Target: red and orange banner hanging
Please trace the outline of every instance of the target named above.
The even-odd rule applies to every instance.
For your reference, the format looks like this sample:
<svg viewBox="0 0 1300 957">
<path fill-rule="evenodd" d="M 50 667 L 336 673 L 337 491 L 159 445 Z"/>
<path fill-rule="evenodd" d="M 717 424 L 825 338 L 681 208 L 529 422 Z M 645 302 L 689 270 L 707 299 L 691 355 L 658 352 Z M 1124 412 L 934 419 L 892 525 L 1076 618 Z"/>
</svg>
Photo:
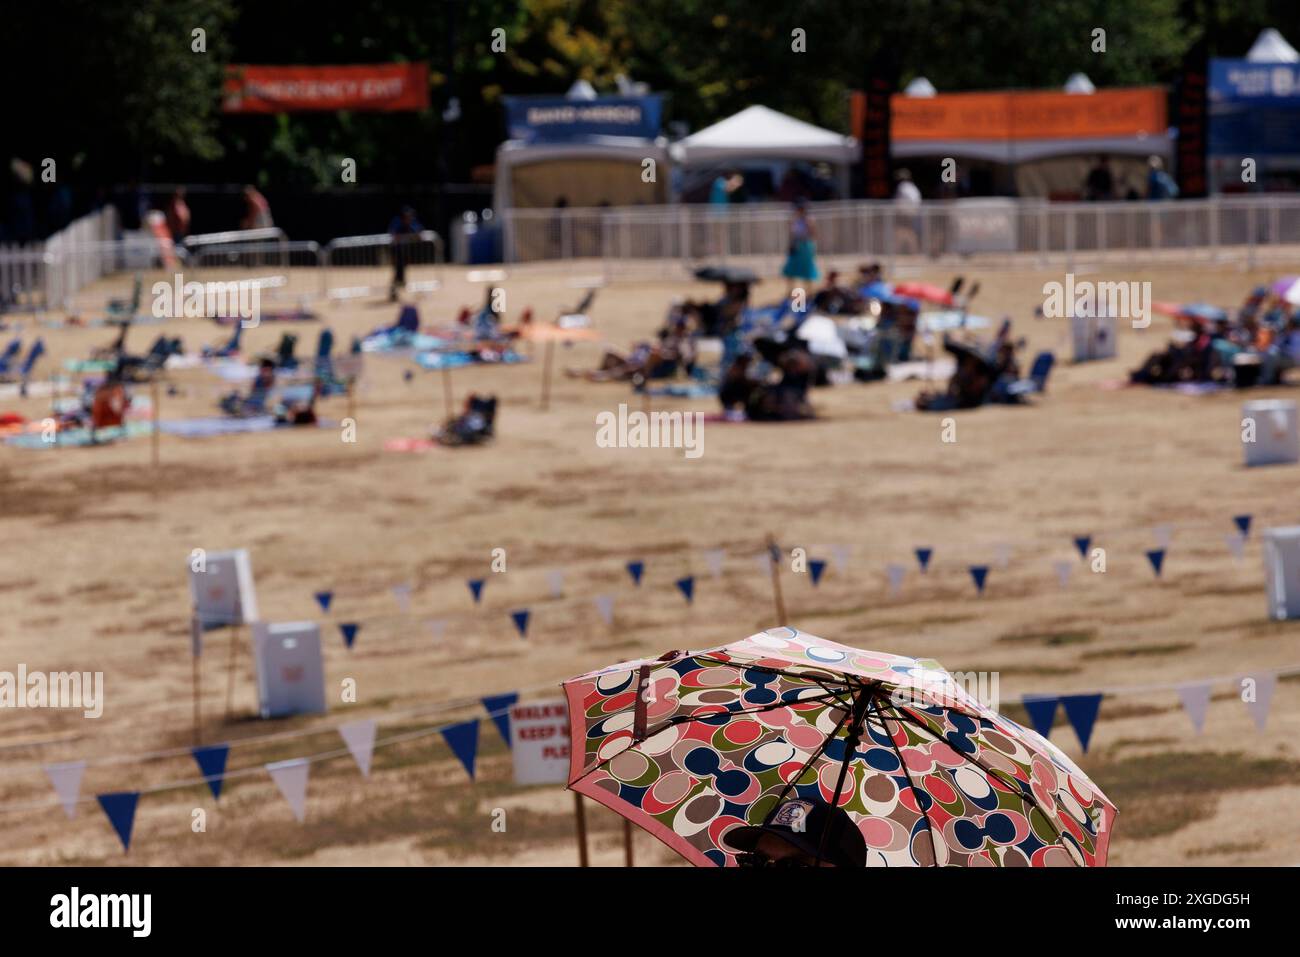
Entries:
<svg viewBox="0 0 1300 957">
<path fill-rule="evenodd" d="M 335 66 L 265 66 L 233 65 L 228 68 L 223 90 L 223 112 L 267 114 L 306 111 L 330 111 L 345 110 L 386 112 L 423 110 L 429 107 L 428 70 L 425 63 L 395 63 L 387 64 Z"/>
</svg>

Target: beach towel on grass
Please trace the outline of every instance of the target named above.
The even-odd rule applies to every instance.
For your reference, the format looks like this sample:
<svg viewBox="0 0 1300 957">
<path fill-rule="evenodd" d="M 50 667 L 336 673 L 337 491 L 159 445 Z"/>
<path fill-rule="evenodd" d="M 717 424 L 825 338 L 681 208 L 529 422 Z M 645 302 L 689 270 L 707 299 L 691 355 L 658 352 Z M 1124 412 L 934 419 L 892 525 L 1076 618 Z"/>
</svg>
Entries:
<svg viewBox="0 0 1300 957">
<path fill-rule="evenodd" d="M 188 438 L 202 438 L 223 435 L 272 431 L 280 428 L 291 429 L 304 427 L 277 422 L 274 416 L 265 415 L 246 417 L 231 417 L 217 416 L 163 421 L 158 424 L 162 433 Z M 319 428 L 334 428 L 336 423 L 322 420 L 314 424 Z"/>
<path fill-rule="evenodd" d="M 711 385 L 691 382 L 693 383 L 676 383 L 648 388 L 648 393 L 652 396 L 687 398 L 712 398 L 717 396 L 717 387 Z"/>
<path fill-rule="evenodd" d="M 416 363 L 426 370 L 437 370 L 460 367 L 475 364 L 515 364 L 527 362 L 528 358 L 512 351 L 501 353 L 498 358 L 490 360 L 483 359 L 470 352 L 445 351 L 443 352 L 423 352 L 415 356 Z"/>
</svg>

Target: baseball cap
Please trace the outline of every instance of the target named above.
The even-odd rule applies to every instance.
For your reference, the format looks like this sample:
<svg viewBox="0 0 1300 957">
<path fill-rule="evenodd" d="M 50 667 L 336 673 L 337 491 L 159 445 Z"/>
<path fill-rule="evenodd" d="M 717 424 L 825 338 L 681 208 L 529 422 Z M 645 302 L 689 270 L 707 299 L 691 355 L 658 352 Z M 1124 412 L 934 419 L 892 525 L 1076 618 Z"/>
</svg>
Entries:
<svg viewBox="0 0 1300 957">
<path fill-rule="evenodd" d="M 821 848 L 822 860 L 840 867 L 866 867 L 866 845 L 860 831 L 849 815 L 840 807 L 800 799 L 782 802 L 769 822 L 759 826 L 741 826 L 726 832 L 722 842 L 733 850 L 752 853 L 763 833 L 771 834 L 815 858 Z M 823 834 L 826 842 L 822 848 Z"/>
</svg>

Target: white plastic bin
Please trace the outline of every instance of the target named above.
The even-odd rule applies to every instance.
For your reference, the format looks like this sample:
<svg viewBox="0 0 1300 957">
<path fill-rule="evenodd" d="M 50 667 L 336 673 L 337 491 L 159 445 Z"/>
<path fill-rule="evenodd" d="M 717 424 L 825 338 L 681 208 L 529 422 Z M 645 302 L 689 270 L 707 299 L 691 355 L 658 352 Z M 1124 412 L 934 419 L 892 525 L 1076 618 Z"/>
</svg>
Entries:
<svg viewBox="0 0 1300 957">
<path fill-rule="evenodd" d="M 1292 464 L 1300 462 L 1300 429 L 1297 422 L 1297 406 L 1294 400 L 1260 400 L 1246 403 L 1243 408 L 1243 420 L 1254 420 L 1254 442 L 1242 441 L 1246 466 L 1278 464 Z"/>
</svg>

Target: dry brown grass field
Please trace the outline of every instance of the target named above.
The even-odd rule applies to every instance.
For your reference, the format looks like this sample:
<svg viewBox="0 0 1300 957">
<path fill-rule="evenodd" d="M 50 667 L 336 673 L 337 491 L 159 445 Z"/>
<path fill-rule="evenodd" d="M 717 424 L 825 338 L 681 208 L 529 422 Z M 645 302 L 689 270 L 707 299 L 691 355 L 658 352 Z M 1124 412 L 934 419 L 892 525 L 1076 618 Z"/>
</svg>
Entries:
<svg viewBox="0 0 1300 957">
<path fill-rule="evenodd" d="M 127 855 L 92 796 L 198 778 L 190 757 L 90 764 L 77 817 L 67 821 L 40 765 L 186 747 L 192 743 L 187 561 L 192 549 L 249 548 L 265 619 L 323 619 L 329 715 L 278 722 L 258 721 L 247 645 L 238 648 L 234 717 L 224 721 L 228 644 L 213 631 L 203 660 L 203 740 L 231 742 L 276 730 L 319 727 L 319 734 L 234 747 L 229 769 L 342 749 L 334 726 L 351 717 L 377 717 L 383 738 L 484 712 L 473 705 L 412 715 L 411 710 L 524 687 L 551 697 L 562 679 L 618 660 L 727 642 L 775 624 L 770 583 L 753 561 L 767 533 L 826 559 L 832 543 L 852 546 L 846 569 L 829 568 L 819 588 L 787 569 L 782 577 L 792 625 L 861 648 L 937 658 L 949 670 L 999 671 L 1003 710 L 1020 719 L 1019 696 L 1219 678 L 1300 664 L 1300 623 L 1268 621 L 1257 533 L 1236 562 L 1224 544 L 1234 513 L 1254 513 L 1257 528 L 1298 521 L 1297 468 L 1243 468 L 1239 432 L 1242 393 L 1192 398 L 1149 389 L 1103 389 L 1168 339 L 1168 320 L 1121 332 L 1119 359 L 1071 366 L 1065 320 L 1034 320 L 1043 284 L 1060 270 L 986 271 L 974 312 L 1014 318 L 1016 332 L 1060 357 L 1046 394 L 1029 406 L 956 412 L 957 442 L 941 442 L 940 417 L 892 411 L 919 383 L 856 384 L 815 391 L 819 421 L 799 424 L 706 424 L 702 458 L 671 449 L 598 448 L 594 416 L 635 399 L 628 386 L 555 378 L 549 411 L 539 409 L 542 363 L 453 371 L 457 402 L 471 389 L 500 396 L 496 441 L 480 449 L 386 452 L 385 439 L 421 436 L 443 415 L 442 380 L 402 359 L 369 356 L 356 403 L 357 442 L 330 427 L 192 440 L 162 436 L 160 468 L 151 468 L 148 437 L 97 448 L 27 451 L 0 446 L 0 669 L 103 670 L 106 708 L 98 721 L 50 709 L 0 712 L 0 864 L 576 864 L 572 800 L 561 788 L 516 788 L 498 732 L 483 721 L 477 781 L 471 782 L 437 733 L 379 749 L 367 780 L 347 755 L 312 764 L 305 821 L 299 824 L 265 772 L 232 777 L 216 803 L 202 784 L 142 796 Z M 1300 680 L 1281 680 L 1262 734 L 1225 680 L 1216 685 L 1204 733 L 1196 737 L 1174 691 L 1106 698 L 1086 756 L 1061 716 L 1052 735 L 1119 805 L 1111 864 L 1235 865 L 1300 863 Z M 672 295 L 714 295 L 715 288 L 685 280 L 614 284 L 600 290 L 591 317 L 608 341 L 623 346 L 656 330 Z M 1079 275 L 1152 281 L 1155 299 L 1233 304 L 1271 272 L 1175 264 Z M 511 317 L 530 304 L 543 319 L 579 297 L 565 274 L 528 270 L 505 280 Z M 220 380 L 199 369 L 171 374 L 162 417 L 212 414 Z M 377 299 L 318 307 L 340 343 L 396 317 L 396 308 Z M 484 289 L 451 269 L 442 290 L 418 302 L 424 324 L 447 322 Z M 112 339 L 111 328 L 43 330 L 50 352 L 43 373 Z M 622 864 L 621 830 L 612 813 L 589 804 L 594 864 Z M 206 320 L 177 320 L 168 327 L 192 352 L 229 334 Z M 1163 577 L 1156 580 L 1143 556 L 1158 524 L 1175 526 Z M 1071 537 L 1089 532 L 1109 554 L 1104 575 L 1077 561 Z M 557 368 L 595 365 L 598 343 L 557 350 Z M 672 853 L 638 832 L 637 864 L 675 864 Z M 267 322 L 245 334 L 252 351 L 270 349 L 287 325 Z M 42 418 L 50 400 L 4 398 L 0 409 Z M 883 570 L 890 561 L 909 567 L 900 595 L 890 598 Z M 966 567 L 993 563 L 985 595 L 976 597 Z M 688 607 L 671 583 L 688 572 L 697 575 L 696 601 Z M 362 622 L 355 649 L 347 651 L 332 621 Z M 722 578 L 710 577 L 701 550 L 727 548 Z M 656 400 L 655 408 L 714 411 L 714 401 Z M 412 583 L 411 614 L 400 615 L 389 586 Z M 917 575 L 912 547 L 936 548 L 929 575 Z M 565 568 L 565 597 L 550 598 L 546 569 Z M 634 589 L 623 566 L 632 557 L 646 560 L 645 581 Z M 613 594 L 616 618 L 606 626 L 590 599 Z M 1059 588 L 1052 562 L 1076 558 L 1069 588 Z M 528 639 L 514 632 L 509 611 L 532 609 Z M 907 277 L 948 284 L 952 269 L 915 269 Z M 311 596 L 324 587 L 336 592 L 330 616 L 322 616 Z M 332 421 L 346 416 L 346 400 L 332 397 L 320 409 Z M 491 549 L 507 549 L 507 572 L 489 572 Z M 465 582 L 488 578 L 481 606 L 473 604 Z M 343 679 L 356 679 L 358 703 L 339 703 Z M 130 345 L 145 350 L 158 327 L 139 327 Z M 293 324 L 309 354 L 318 324 Z M 207 832 L 191 832 L 193 808 L 207 809 Z M 777 299 L 784 285 L 764 282 L 755 301 Z M 507 832 L 492 831 L 493 809 L 506 808 Z M 999 542 L 1013 546 L 1005 569 L 993 560 Z M 1248 396 L 1295 395 L 1287 385 Z M 446 619 L 440 640 L 424 623 Z"/>
</svg>

